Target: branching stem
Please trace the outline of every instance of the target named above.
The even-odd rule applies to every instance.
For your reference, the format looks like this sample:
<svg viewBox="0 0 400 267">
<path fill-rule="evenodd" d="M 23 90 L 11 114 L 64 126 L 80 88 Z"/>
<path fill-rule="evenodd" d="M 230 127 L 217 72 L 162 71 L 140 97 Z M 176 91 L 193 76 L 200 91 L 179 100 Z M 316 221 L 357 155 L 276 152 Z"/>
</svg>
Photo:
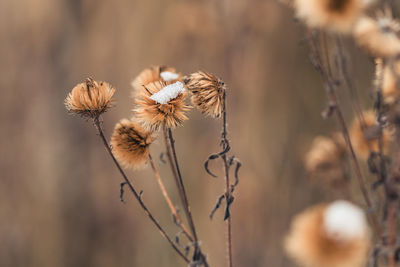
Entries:
<svg viewBox="0 0 400 267">
<path fill-rule="evenodd" d="M 95 117 L 93 120 L 95 126 L 97 130 L 99 135 L 103 142 L 106 149 L 120 173 L 132 193 L 147 216 L 160 232 L 162 236 L 166 239 L 171 246 L 186 263 L 190 262 L 188 258 L 182 253 L 170 238 L 165 231 L 154 217 L 142 200 L 140 195 L 138 194 L 133 185 L 128 178 L 120 165 L 114 156 L 106 138 L 105 138 L 99 117 Z"/>
</svg>

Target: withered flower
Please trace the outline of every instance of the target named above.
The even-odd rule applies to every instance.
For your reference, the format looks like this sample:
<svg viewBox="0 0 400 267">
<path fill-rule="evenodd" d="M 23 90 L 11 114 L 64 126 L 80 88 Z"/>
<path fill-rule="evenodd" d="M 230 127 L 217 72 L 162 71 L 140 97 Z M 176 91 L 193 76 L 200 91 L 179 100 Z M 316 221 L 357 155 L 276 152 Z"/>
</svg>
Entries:
<svg viewBox="0 0 400 267">
<path fill-rule="evenodd" d="M 389 146 L 392 136 L 388 128 L 381 129 L 383 128 L 378 124 L 375 113 L 372 110 L 363 112 L 363 119 L 362 121 L 355 117 L 350 130 L 350 137 L 356 154 L 362 158 L 367 159 L 371 152 L 379 152 L 379 140 L 381 134 L 382 136 L 383 153 L 385 154 L 389 151 Z"/>
<path fill-rule="evenodd" d="M 118 123 L 116 125 L 114 131 L 111 138 L 111 142 L 112 150 L 115 156 L 124 166 L 132 168 L 137 168 L 141 166 L 147 162 L 151 143 L 155 140 L 155 138 L 152 132 L 146 130 L 137 122 L 125 119 L 123 119 Z"/>
<path fill-rule="evenodd" d="M 133 96 L 137 96 L 140 91 L 144 89 L 144 87 L 151 83 L 156 82 L 163 82 L 167 84 L 173 83 L 181 79 L 181 74 L 177 73 L 175 69 L 170 67 L 164 66 L 154 66 L 149 68 L 145 69 L 133 80 L 131 84 L 133 88 Z"/>
<path fill-rule="evenodd" d="M 310 149 L 305 157 L 305 167 L 308 172 L 315 181 L 327 186 L 340 187 L 346 183 L 346 148 L 342 137 L 339 133 L 335 133 L 332 138 L 321 136 L 315 138 Z"/>
<path fill-rule="evenodd" d="M 145 86 L 145 90 L 141 91 L 139 96 L 136 100 L 137 106 L 135 110 L 138 121 L 147 129 L 153 131 L 157 131 L 164 125 L 169 128 L 174 128 L 182 124 L 187 118 L 184 112 L 190 109 L 190 107 L 186 105 L 184 101 L 187 94 L 184 86 L 180 81 L 167 85 L 161 82 L 157 82 L 151 83 Z"/>
<path fill-rule="evenodd" d="M 296 10 L 297 16 L 309 26 L 315 28 L 322 28 L 342 33 L 351 33 L 355 23 L 359 17 L 372 1 L 360 0 L 294 0 L 294 5 Z"/>
<path fill-rule="evenodd" d="M 357 206 L 347 201 L 339 200 L 329 204 L 322 204 L 314 206 L 296 216 L 292 222 L 290 232 L 285 241 L 285 247 L 287 252 L 300 266 L 311 267 L 362 267 L 366 264 L 371 243 L 370 238 L 370 232 L 364 212 Z"/>
<path fill-rule="evenodd" d="M 193 105 L 199 109 L 202 113 L 210 116 L 214 118 L 220 117 L 223 111 L 223 97 L 226 87 L 223 81 L 217 77 L 212 74 L 202 71 L 198 71 L 184 78 L 185 83 L 192 96 L 191 99 Z"/>
<path fill-rule="evenodd" d="M 105 82 L 99 82 L 95 81 L 91 78 L 89 78 L 83 83 L 81 83 L 75 86 L 65 99 L 65 106 L 69 112 L 78 114 L 84 117 L 93 118 L 97 117 L 108 110 L 112 105 L 113 100 L 112 97 L 115 91 L 115 90 L 112 86 Z"/>
<path fill-rule="evenodd" d="M 396 56 L 400 54 L 400 24 L 398 20 L 393 20 L 390 10 L 385 10 L 384 12 L 378 13 L 377 18 L 375 19 L 368 17 L 363 17 L 359 19 L 355 27 L 354 31 L 354 35 L 359 45 L 369 52 L 371 54 L 376 57 L 388 58 Z"/>
</svg>

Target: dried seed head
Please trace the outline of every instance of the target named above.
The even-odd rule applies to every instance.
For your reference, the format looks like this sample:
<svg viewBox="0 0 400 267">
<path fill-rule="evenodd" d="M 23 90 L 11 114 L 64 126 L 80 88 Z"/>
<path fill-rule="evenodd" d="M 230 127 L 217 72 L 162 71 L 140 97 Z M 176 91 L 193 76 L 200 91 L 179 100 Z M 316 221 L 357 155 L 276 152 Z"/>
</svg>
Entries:
<svg viewBox="0 0 400 267">
<path fill-rule="evenodd" d="M 179 81 L 172 84 L 167 85 L 161 82 L 156 82 L 146 85 L 136 100 L 137 106 L 135 110 L 138 121 L 147 129 L 154 131 L 159 130 L 164 124 L 169 128 L 174 128 L 182 124 L 182 122 L 188 119 L 184 113 L 191 108 L 186 105 L 184 101 L 187 94 L 183 84 Z"/>
<path fill-rule="evenodd" d="M 359 19 L 355 27 L 354 31 L 354 35 L 359 45 L 369 52 L 371 54 L 376 57 L 380 57 L 385 58 L 394 57 L 400 54 L 400 40 L 399 36 L 400 30 L 400 25 L 399 21 L 393 19 L 390 11 L 387 10 L 378 14 L 376 20 L 369 17 L 363 17 Z"/>
<path fill-rule="evenodd" d="M 145 130 L 138 122 L 132 121 L 126 119 L 122 119 L 119 123 L 116 124 L 114 131 L 111 138 L 111 144 L 113 152 L 115 156 L 118 160 L 122 164 L 127 167 L 134 168 L 138 168 L 142 166 L 147 162 L 151 144 L 155 139 L 152 132 Z"/>
<path fill-rule="evenodd" d="M 364 213 L 361 209 L 350 202 L 340 200 L 329 204 L 321 204 L 310 208 L 295 217 L 291 225 L 291 230 L 285 241 L 285 247 L 288 254 L 301 266 L 314 267 L 358 267 L 365 266 L 368 257 L 368 253 L 370 246 L 370 233 Z"/>
<path fill-rule="evenodd" d="M 392 136 L 388 128 L 384 128 L 383 131 L 381 127 L 377 122 L 375 113 L 372 111 L 367 111 L 363 113 L 363 122 L 356 118 L 353 122 L 350 131 L 350 135 L 353 146 L 356 154 L 362 158 L 367 159 L 371 152 L 379 152 L 379 138 L 382 134 L 383 152 L 385 154 L 389 151 L 389 146 Z"/>
<path fill-rule="evenodd" d="M 308 26 L 318 28 L 323 28 L 337 32 L 346 33 L 351 33 L 355 23 L 358 18 L 371 3 L 371 1 L 363 0 L 294 0 L 294 5 L 296 10 L 297 16 L 305 22 Z"/>
<path fill-rule="evenodd" d="M 192 96 L 191 99 L 193 105 L 199 109 L 202 113 L 210 116 L 214 118 L 217 118 L 221 116 L 223 109 L 223 96 L 226 89 L 224 82 L 220 79 L 212 74 L 202 71 L 198 71 L 184 78 L 185 83 Z"/>
<path fill-rule="evenodd" d="M 156 82 L 163 82 L 167 84 L 173 83 L 181 79 L 181 75 L 173 68 L 165 66 L 154 66 L 144 70 L 133 80 L 131 84 L 133 88 L 133 96 L 135 97 L 144 89 L 143 86 L 146 86 L 151 83 Z"/>
<path fill-rule="evenodd" d="M 105 82 L 95 82 L 92 78 L 88 78 L 85 82 L 79 84 L 74 87 L 65 100 L 65 106 L 69 112 L 78 114 L 84 117 L 93 118 L 97 117 L 108 110 L 112 105 L 113 100 L 112 97 L 115 91 L 115 90 L 112 86 Z"/>
<path fill-rule="evenodd" d="M 305 165 L 306 169 L 314 180 L 324 185 L 335 187 L 340 187 L 346 184 L 346 148 L 344 143 L 343 145 L 343 139 L 339 133 L 333 135 L 333 138 L 319 136 L 315 138 L 310 149 L 306 155 L 305 160 Z"/>
</svg>

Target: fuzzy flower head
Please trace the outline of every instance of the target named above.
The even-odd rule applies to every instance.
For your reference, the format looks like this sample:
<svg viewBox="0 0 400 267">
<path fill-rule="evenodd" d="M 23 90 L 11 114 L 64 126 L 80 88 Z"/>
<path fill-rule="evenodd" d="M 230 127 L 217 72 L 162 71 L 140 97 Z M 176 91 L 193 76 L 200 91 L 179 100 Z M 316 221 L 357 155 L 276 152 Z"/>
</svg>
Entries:
<svg viewBox="0 0 400 267">
<path fill-rule="evenodd" d="M 357 118 L 353 121 L 350 131 L 350 137 L 353 144 L 354 149 L 357 155 L 364 159 L 368 158 L 371 152 L 379 152 L 379 138 L 382 134 L 383 148 L 383 153 L 387 154 L 392 137 L 390 132 L 388 128 L 382 129 L 380 125 L 378 124 L 375 113 L 372 111 L 367 111 L 363 113 L 363 122 Z"/>
<path fill-rule="evenodd" d="M 221 116 L 223 111 L 223 101 L 224 93 L 226 89 L 225 83 L 220 79 L 212 74 L 202 71 L 198 71 L 184 78 L 185 83 L 192 96 L 191 99 L 193 105 L 199 109 L 202 113 L 212 117 L 217 118 Z"/>
<path fill-rule="evenodd" d="M 183 84 L 179 81 L 174 83 L 166 85 L 165 83 L 157 82 L 151 83 L 145 86 L 145 90 L 141 91 L 140 95 L 136 100 L 137 107 L 135 110 L 138 121 L 147 129 L 154 131 L 159 130 L 164 125 L 169 128 L 174 128 L 182 124 L 182 122 L 188 119 L 184 113 L 185 111 L 189 110 L 190 107 L 186 105 L 184 101 L 187 94 L 186 90 Z"/>
<path fill-rule="evenodd" d="M 133 80 L 131 84 L 134 90 L 132 95 L 137 96 L 144 88 L 144 87 L 151 83 L 156 82 L 163 82 L 167 84 L 176 82 L 181 79 L 181 75 L 173 68 L 165 66 L 154 66 L 144 70 Z"/>
<path fill-rule="evenodd" d="M 294 5 L 296 10 L 297 16 L 309 26 L 315 28 L 323 28 L 337 32 L 344 33 L 351 33 L 355 23 L 358 18 L 371 3 L 373 1 L 363 0 L 294 0 Z"/>
<path fill-rule="evenodd" d="M 345 166 L 346 158 L 346 148 L 342 137 L 339 133 L 335 133 L 332 138 L 323 136 L 319 136 L 315 138 L 310 149 L 305 156 L 305 165 L 306 169 L 313 179 L 321 184 L 336 187 L 340 187 L 346 183 L 346 170 Z"/>
<path fill-rule="evenodd" d="M 112 103 L 113 101 L 112 97 L 115 91 L 115 90 L 112 86 L 105 82 L 99 82 L 95 81 L 91 78 L 87 78 L 85 82 L 79 84 L 74 87 L 65 100 L 65 105 L 68 111 L 88 118 L 95 118 L 99 116 L 110 108 L 112 107 Z"/>
<path fill-rule="evenodd" d="M 370 246 L 370 233 L 364 212 L 357 206 L 347 201 L 339 200 L 329 204 L 323 204 L 312 207 L 300 214 L 296 216 L 292 222 L 290 232 L 285 241 L 285 247 L 287 252 L 300 266 L 313 267 L 358 267 L 365 266 L 368 257 L 368 253 Z"/>
<path fill-rule="evenodd" d="M 156 139 L 151 132 L 144 129 L 138 122 L 132 121 L 126 119 L 122 119 L 119 123 L 116 124 L 114 131 L 111 138 L 111 144 L 113 152 L 115 156 L 124 166 L 136 169 L 140 167 L 147 162 L 151 143 Z"/>
<path fill-rule="evenodd" d="M 394 57 L 400 54 L 400 24 L 398 20 L 394 20 L 390 11 L 388 9 L 383 12 L 378 13 L 377 18 L 375 19 L 368 17 L 363 17 L 359 19 L 355 27 L 354 31 L 354 35 L 359 45 L 369 52 L 371 54 L 376 57 L 380 57 L 385 58 Z"/>
</svg>

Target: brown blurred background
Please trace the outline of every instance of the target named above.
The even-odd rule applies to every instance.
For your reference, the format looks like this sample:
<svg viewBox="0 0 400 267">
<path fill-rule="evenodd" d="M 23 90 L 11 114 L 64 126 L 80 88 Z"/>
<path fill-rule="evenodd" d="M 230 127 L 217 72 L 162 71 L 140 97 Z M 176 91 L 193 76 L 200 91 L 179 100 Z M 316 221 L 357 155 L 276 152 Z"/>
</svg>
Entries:
<svg viewBox="0 0 400 267">
<path fill-rule="evenodd" d="M 83 266 L 167 266 L 185 266 L 150 223 L 131 196 L 126 195 L 127 204 L 120 203 L 119 192 L 121 179 L 91 124 L 67 114 L 63 104 L 64 99 L 73 86 L 87 77 L 110 82 L 116 87 L 116 106 L 104 116 L 107 137 L 119 119 L 132 116 L 133 101 L 130 97 L 130 81 L 144 68 L 152 65 L 167 64 L 186 74 L 200 69 L 212 72 L 223 78 L 228 85 L 228 117 L 232 152 L 244 162 L 233 208 L 234 266 L 293 266 L 283 253 L 282 242 L 292 216 L 309 205 L 332 198 L 319 188 L 310 184 L 302 166 L 302 156 L 315 135 L 328 133 L 337 127 L 334 119 L 323 120 L 320 115 L 325 105 L 325 95 L 318 75 L 309 63 L 308 48 L 304 43 L 304 27 L 294 20 L 292 11 L 274 0 L 149 0 L 145 1 L 123 0 L 114 1 L 100 0 L 0 0 L 0 117 L 1 121 L 0 156 L 0 266 Z M 207 176 L 202 166 L 208 155 L 219 150 L 220 122 L 202 116 L 194 109 L 187 124 L 176 130 L 177 148 L 192 209 L 204 250 L 208 255 L 211 266 L 225 266 L 225 244 L 221 210 L 211 222 L 208 216 L 223 188 L 222 180 Z M 147 169 L 141 171 L 127 171 L 137 188 L 144 190 L 143 198 L 172 236 L 177 232 L 151 172 Z M 356 49 L 351 39 L 346 41 L 346 49 L 351 58 L 351 70 L 366 107 L 369 103 L 373 68 L 372 61 Z M 160 164 L 162 174 L 175 201 L 179 203 L 172 178 L 167 167 Z M 347 119 L 353 117 L 344 93 L 342 98 Z M 161 139 L 153 148 L 155 154 L 161 153 L 163 147 Z M 219 171 L 219 165 L 214 162 L 211 167 Z"/>
</svg>

